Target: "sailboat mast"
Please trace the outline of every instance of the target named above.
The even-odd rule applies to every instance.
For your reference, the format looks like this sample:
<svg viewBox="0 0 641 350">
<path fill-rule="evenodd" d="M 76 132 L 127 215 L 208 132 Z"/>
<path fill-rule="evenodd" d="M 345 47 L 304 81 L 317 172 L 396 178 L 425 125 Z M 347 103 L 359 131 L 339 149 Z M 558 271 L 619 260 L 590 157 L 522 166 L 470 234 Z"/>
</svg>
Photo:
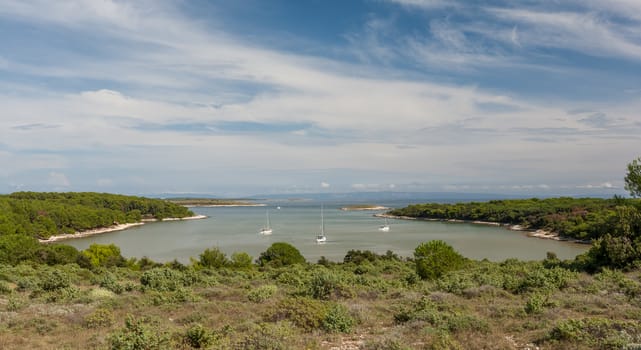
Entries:
<svg viewBox="0 0 641 350">
<path fill-rule="evenodd" d="M 324 235 L 324 220 L 323 209 L 323 205 L 321 205 L 321 234 Z"/>
</svg>

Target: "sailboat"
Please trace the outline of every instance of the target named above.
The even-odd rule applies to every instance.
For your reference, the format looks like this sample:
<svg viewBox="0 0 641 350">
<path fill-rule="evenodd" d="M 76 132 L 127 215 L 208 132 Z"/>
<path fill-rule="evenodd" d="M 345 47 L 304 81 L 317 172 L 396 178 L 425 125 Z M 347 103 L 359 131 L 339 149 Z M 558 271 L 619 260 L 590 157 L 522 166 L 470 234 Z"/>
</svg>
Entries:
<svg viewBox="0 0 641 350">
<path fill-rule="evenodd" d="M 274 232 L 273 231 L 270 225 L 269 213 L 267 209 L 266 214 L 266 225 L 262 228 L 260 229 L 259 234 L 264 235 L 270 235 Z"/>
<path fill-rule="evenodd" d="M 324 223 L 323 210 L 323 206 L 321 206 L 321 221 L 320 232 L 316 237 L 316 242 L 320 244 L 320 243 L 324 243 L 327 241 L 327 237 L 325 236 L 324 229 Z"/>
<path fill-rule="evenodd" d="M 378 230 L 387 232 L 388 230 L 389 232 L 390 228 L 387 218 L 385 218 L 385 223 L 386 224 L 379 226 Z"/>
</svg>

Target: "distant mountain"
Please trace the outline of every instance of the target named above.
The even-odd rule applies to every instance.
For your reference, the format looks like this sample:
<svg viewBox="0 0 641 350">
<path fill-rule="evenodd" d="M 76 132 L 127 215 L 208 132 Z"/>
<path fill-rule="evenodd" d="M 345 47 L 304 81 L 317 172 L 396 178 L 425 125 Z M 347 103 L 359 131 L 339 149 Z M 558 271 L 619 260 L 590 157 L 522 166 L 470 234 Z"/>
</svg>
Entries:
<svg viewBox="0 0 641 350">
<path fill-rule="evenodd" d="M 421 202 L 441 202 L 464 201 L 486 201 L 496 199 L 508 199 L 529 198 L 533 196 L 481 193 L 432 192 L 350 192 L 348 193 L 317 193 L 295 194 L 260 194 L 251 197 L 259 199 L 284 200 L 290 200 L 294 199 L 303 200 L 310 200 L 364 202 L 396 201 Z"/>
<path fill-rule="evenodd" d="M 250 201 L 315 201 L 377 204 L 389 202 L 424 203 L 432 202 L 439 203 L 465 202 L 476 201 L 485 201 L 505 199 L 547 198 L 554 197 L 581 197 L 610 198 L 611 195 L 598 194 L 562 195 L 505 194 L 506 193 L 473 193 L 451 192 L 403 192 L 384 191 L 380 192 L 356 192 L 334 193 L 305 193 L 265 194 L 258 194 L 241 198 L 231 198 L 209 194 L 197 193 L 167 193 L 147 194 L 143 196 L 154 198 L 165 198 L 169 199 L 182 198 L 194 198 L 227 199 Z"/>
</svg>

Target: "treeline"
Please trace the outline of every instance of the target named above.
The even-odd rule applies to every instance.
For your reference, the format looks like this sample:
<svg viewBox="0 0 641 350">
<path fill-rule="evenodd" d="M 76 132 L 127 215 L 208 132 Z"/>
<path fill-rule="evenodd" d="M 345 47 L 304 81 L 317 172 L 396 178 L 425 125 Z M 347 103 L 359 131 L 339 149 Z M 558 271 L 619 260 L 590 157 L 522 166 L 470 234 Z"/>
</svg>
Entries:
<svg viewBox="0 0 641 350">
<path fill-rule="evenodd" d="M 546 229 L 567 237 L 593 240 L 593 246 L 588 252 L 577 257 L 573 264 L 575 268 L 588 271 L 595 271 L 603 267 L 628 269 L 641 266 L 641 202 L 637 199 L 626 199 L 619 197 L 608 199 L 582 198 L 564 198 L 513 200 L 497 200 L 486 202 L 476 202 L 452 204 L 418 204 L 390 211 L 391 215 L 421 218 L 473 220 L 497 222 L 507 224 L 519 225 L 531 229 Z"/>
<path fill-rule="evenodd" d="M 637 212 L 641 206 L 641 201 L 616 197 L 609 199 L 559 197 L 561 198 L 510 200 L 494 200 L 486 202 L 476 202 L 449 204 L 440 204 L 432 203 L 411 205 L 407 207 L 390 211 L 391 215 L 419 218 L 428 218 L 448 220 L 452 219 L 495 222 L 513 225 L 519 225 L 531 229 L 543 229 L 555 232 L 562 236 L 580 239 L 595 239 L 617 227 L 622 226 L 622 221 L 627 221 L 630 217 L 630 211 Z"/>
<path fill-rule="evenodd" d="M 171 217 L 183 218 L 194 214 L 186 208 L 164 200 L 104 193 L 84 192 L 68 192 L 64 193 L 50 192 L 18 192 L 7 195 L 0 195 L 0 235 L 20 234 L 40 238 L 47 238 L 53 235 L 65 234 L 102 227 L 107 227 L 117 223 L 125 223 L 138 222 L 143 219 L 148 218 L 161 219 Z"/>
</svg>

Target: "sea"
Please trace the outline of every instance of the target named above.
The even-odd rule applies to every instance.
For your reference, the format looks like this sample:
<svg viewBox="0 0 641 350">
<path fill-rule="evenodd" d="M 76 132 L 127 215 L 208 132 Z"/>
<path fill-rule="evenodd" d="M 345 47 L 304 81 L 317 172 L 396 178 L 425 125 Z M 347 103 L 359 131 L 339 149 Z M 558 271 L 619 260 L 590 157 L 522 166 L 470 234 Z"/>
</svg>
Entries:
<svg viewBox="0 0 641 350">
<path fill-rule="evenodd" d="M 390 230 L 385 232 L 377 229 L 385 222 L 374 215 L 385 211 L 373 211 L 341 210 L 352 203 L 307 200 L 270 200 L 263 206 L 204 207 L 191 207 L 192 212 L 208 217 L 204 219 L 148 223 L 122 231 L 63 241 L 79 249 L 86 249 L 92 244 L 114 244 L 120 247 L 123 257 L 147 258 L 160 262 L 179 261 L 185 264 L 198 257 L 206 249 L 216 247 L 229 256 L 235 252 L 245 252 L 256 258 L 274 242 L 286 242 L 296 247 L 309 262 L 316 262 L 322 257 L 334 261 L 342 261 L 348 250 L 368 250 L 381 254 L 391 251 L 401 257 L 411 257 L 415 248 L 420 244 L 431 240 L 444 240 L 465 257 L 481 260 L 501 261 L 511 258 L 526 260 L 540 260 L 546 257 L 547 252 L 552 252 L 562 259 L 570 259 L 588 250 L 590 245 L 528 237 L 525 232 L 513 231 L 500 227 L 466 223 L 389 219 Z M 321 228 L 321 209 L 327 243 L 318 244 L 315 239 Z M 267 213 L 273 230 L 272 235 L 259 235 L 259 231 L 266 223 Z M 405 206 L 410 203 L 396 201 L 387 203 L 376 203 L 391 208 Z"/>
</svg>

